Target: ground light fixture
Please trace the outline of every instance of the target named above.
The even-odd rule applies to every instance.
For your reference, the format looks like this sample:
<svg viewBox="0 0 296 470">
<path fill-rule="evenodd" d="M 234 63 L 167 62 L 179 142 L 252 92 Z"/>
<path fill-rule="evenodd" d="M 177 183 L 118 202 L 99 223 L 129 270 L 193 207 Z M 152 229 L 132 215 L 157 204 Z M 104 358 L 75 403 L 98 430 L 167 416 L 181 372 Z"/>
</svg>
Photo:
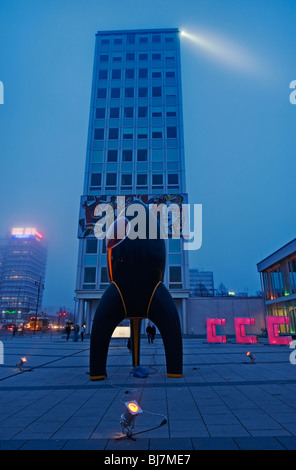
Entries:
<svg viewBox="0 0 296 470">
<path fill-rule="evenodd" d="M 134 423 L 137 416 L 137 415 L 142 413 L 143 412 L 136 400 L 132 400 L 134 401 L 126 402 L 124 403 L 126 408 L 125 412 L 121 415 L 120 419 L 120 423 L 122 428 L 123 433 L 126 434 L 126 437 L 131 438 L 131 437 L 133 433 Z"/>
<path fill-rule="evenodd" d="M 17 366 L 21 372 L 23 370 L 23 366 L 26 361 L 27 363 L 27 359 L 26 357 L 22 357 L 17 365 Z"/>
<path fill-rule="evenodd" d="M 251 361 L 251 363 L 255 363 L 255 361 L 256 357 L 252 355 L 252 354 L 249 350 L 246 354 L 249 358 Z"/>
<path fill-rule="evenodd" d="M 120 422 L 124 436 L 117 438 L 118 441 L 124 438 L 135 440 L 133 436 L 146 432 L 156 429 L 162 426 L 167 423 L 167 417 L 161 414 L 145 410 L 142 410 L 136 400 L 125 402 L 124 404 L 126 408 L 125 412 L 120 416 Z M 149 414 L 164 417 L 160 424 L 149 429 L 146 429 L 133 434 L 135 420 L 138 415 L 145 412 Z"/>
</svg>

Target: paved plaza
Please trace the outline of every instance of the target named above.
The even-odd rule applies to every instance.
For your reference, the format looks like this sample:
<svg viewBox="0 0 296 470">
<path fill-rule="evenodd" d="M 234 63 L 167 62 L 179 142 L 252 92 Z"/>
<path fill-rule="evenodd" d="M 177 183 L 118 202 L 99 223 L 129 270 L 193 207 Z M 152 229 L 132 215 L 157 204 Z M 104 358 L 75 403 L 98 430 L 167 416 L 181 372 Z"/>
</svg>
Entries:
<svg viewBox="0 0 296 470">
<path fill-rule="evenodd" d="M 200 338 L 184 338 L 184 375 L 181 379 L 167 378 L 163 345 L 161 338 L 157 337 L 153 345 L 148 343 L 145 337 L 141 341 L 141 364 L 151 372 L 146 378 L 133 377 L 131 355 L 123 340 L 111 340 L 108 357 L 107 380 L 92 383 L 89 378 L 89 337 L 76 343 L 71 339 L 67 342 L 64 335 L 38 334 L 15 337 L 8 333 L 0 338 L 4 348 L 4 364 L 0 366 L 0 449 L 54 449 L 142 450 L 156 450 L 255 449 L 296 449 L 296 367 L 289 360 L 292 350 L 287 346 L 270 346 L 267 339 L 260 339 L 259 344 L 249 346 L 236 343 L 235 337 L 225 344 L 210 344 Z M 136 417 L 133 439 L 119 438 L 123 436 L 119 420 L 125 409 L 124 401 L 137 400 L 144 412 Z M 22 371 L 16 366 L 22 356 L 28 358 Z M 255 364 L 245 355 L 249 350 L 256 357 Z"/>
</svg>

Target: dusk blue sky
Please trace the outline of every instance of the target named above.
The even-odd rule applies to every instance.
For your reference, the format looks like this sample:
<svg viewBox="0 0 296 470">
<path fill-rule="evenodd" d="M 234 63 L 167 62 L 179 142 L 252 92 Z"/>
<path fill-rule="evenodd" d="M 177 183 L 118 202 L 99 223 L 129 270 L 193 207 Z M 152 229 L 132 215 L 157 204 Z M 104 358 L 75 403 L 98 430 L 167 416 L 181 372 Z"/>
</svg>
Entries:
<svg viewBox="0 0 296 470">
<path fill-rule="evenodd" d="M 77 233 L 79 203 L 83 185 L 95 37 L 97 30 L 178 27 L 199 38 L 198 43 L 184 36 L 181 47 L 184 126 L 187 190 L 191 203 L 203 204 L 203 244 L 200 250 L 190 253 L 190 266 L 214 271 L 215 288 L 222 282 L 232 291 L 248 291 L 250 295 L 261 289 L 256 263 L 296 237 L 295 173 L 296 168 L 295 147 L 296 109 L 289 101 L 289 83 L 296 78 L 296 2 L 291 0 L 280 1 L 268 0 L 182 0 L 113 0 L 0 0 L 0 80 L 4 83 L 5 101 L 0 107 L 0 236 L 4 237 L 13 226 L 34 226 L 46 235 L 49 245 L 44 306 L 73 306 L 78 246 Z"/>
</svg>

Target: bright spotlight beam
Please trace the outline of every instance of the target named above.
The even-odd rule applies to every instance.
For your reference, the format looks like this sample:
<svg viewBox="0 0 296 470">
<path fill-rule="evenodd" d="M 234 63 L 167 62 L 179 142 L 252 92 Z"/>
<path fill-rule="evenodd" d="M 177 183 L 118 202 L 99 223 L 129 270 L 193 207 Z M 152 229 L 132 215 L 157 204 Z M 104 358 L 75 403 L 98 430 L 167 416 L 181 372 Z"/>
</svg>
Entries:
<svg viewBox="0 0 296 470">
<path fill-rule="evenodd" d="M 184 30 L 180 31 L 181 36 L 191 41 L 207 54 L 227 65 L 245 72 L 255 72 L 258 68 L 257 61 L 244 49 L 233 43 L 217 37 L 213 37 L 203 34 L 195 34 L 189 33 Z"/>
</svg>

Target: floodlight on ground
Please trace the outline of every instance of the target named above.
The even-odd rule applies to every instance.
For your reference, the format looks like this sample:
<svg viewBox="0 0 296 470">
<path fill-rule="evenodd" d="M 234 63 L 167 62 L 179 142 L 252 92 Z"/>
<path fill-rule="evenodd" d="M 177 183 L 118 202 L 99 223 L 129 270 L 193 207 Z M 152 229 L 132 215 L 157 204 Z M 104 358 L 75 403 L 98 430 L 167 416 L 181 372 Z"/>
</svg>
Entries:
<svg viewBox="0 0 296 470">
<path fill-rule="evenodd" d="M 246 354 L 249 358 L 251 361 L 251 363 L 255 363 L 255 361 L 256 357 L 254 356 L 253 356 L 251 352 L 247 352 Z"/>
<path fill-rule="evenodd" d="M 27 363 L 27 361 L 26 357 L 22 357 L 17 365 L 17 368 L 18 366 L 19 370 L 23 370 L 23 366 L 26 361 Z"/>
<path fill-rule="evenodd" d="M 129 402 L 125 402 L 126 409 L 124 413 L 121 415 L 120 420 L 120 425 L 121 423 L 123 433 L 125 433 L 127 437 L 131 437 L 133 433 L 132 431 L 133 431 L 135 419 L 137 415 L 143 412 L 136 400 L 134 400 Z"/>
</svg>

